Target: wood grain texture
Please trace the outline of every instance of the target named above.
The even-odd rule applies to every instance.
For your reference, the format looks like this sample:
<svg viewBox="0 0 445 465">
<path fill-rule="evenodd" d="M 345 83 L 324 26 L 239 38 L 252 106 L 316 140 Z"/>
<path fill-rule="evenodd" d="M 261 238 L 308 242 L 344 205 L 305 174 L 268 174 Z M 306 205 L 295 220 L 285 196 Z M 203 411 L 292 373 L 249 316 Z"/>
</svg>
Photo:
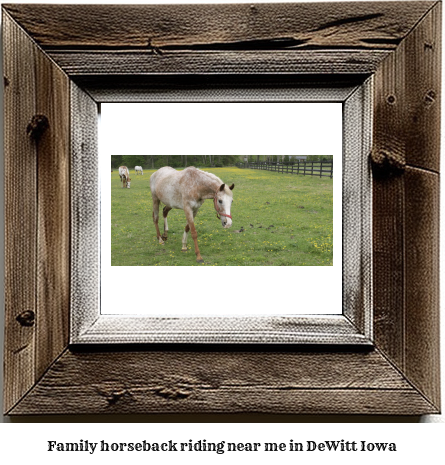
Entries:
<svg viewBox="0 0 445 465">
<path fill-rule="evenodd" d="M 33 64 L 35 50 L 34 46 L 27 36 L 7 15 L 3 15 L 4 71 L 4 101 L 5 109 L 4 132 L 5 180 L 5 370 L 4 409 L 9 410 L 35 383 L 35 336 L 36 328 L 32 315 L 25 325 L 20 324 L 17 317 L 25 312 L 36 312 L 36 260 L 37 242 L 36 231 L 37 213 L 36 146 L 27 134 L 27 126 L 35 112 L 35 71 Z M 19 172 L 20 182 L 16 181 Z"/>
<path fill-rule="evenodd" d="M 303 94 L 310 95 L 313 99 L 338 102 L 346 99 L 349 94 L 348 89 L 363 85 L 363 75 L 351 74 L 252 74 L 199 74 L 142 75 L 79 75 L 73 76 L 73 80 L 98 103 L 127 102 L 147 102 L 154 101 L 154 96 L 158 97 L 160 102 L 182 101 L 211 101 L 215 102 L 252 101 L 262 101 L 266 98 L 271 99 L 271 94 L 281 93 L 283 102 L 290 101 L 289 93 L 299 93 L 298 100 L 305 101 Z M 269 95 L 260 97 L 254 95 L 260 89 Z M 338 95 L 327 95 L 326 91 L 338 92 Z M 232 98 L 227 97 L 227 92 L 232 92 Z"/>
<path fill-rule="evenodd" d="M 342 164 L 343 236 L 342 240 L 343 254 L 342 270 L 343 282 L 343 313 L 360 333 L 366 335 L 373 341 L 372 321 L 373 317 L 372 270 L 372 186 L 368 156 L 372 146 L 372 115 L 373 79 L 371 78 L 353 92 L 343 104 L 343 157 Z"/>
<path fill-rule="evenodd" d="M 438 172 L 440 159 L 439 147 L 437 136 L 440 130 L 441 44 L 441 4 L 438 3 L 391 55 L 384 60 L 376 74 L 375 142 L 374 151 L 389 155 L 397 165 L 408 164 Z"/>
<path fill-rule="evenodd" d="M 376 71 L 380 62 L 391 52 L 387 50 L 359 50 L 339 51 L 333 50 L 313 51 L 300 50 L 258 51 L 212 51 L 204 54 L 200 51 L 174 51 L 158 54 L 148 51 L 49 51 L 49 55 L 57 62 L 62 69 L 75 79 L 84 76 L 93 76 L 116 75 L 120 77 L 137 75 L 176 74 L 182 75 L 185 71 L 191 74 L 216 74 L 231 75 L 276 73 L 283 74 L 363 74 L 368 75 Z"/>
<path fill-rule="evenodd" d="M 406 285 L 405 350 L 405 371 L 409 380 L 436 405 L 440 406 L 440 356 L 439 345 L 432 342 L 439 340 L 440 323 L 439 318 L 439 199 L 439 175 L 421 169 L 408 167 L 405 174 L 405 256 L 406 264 L 405 279 Z"/>
<path fill-rule="evenodd" d="M 6 321 L 7 333 L 6 337 L 5 410 L 10 409 L 31 387 L 68 344 L 69 290 L 69 178 L 69 97 L 67 90 L 69 80 L 6 13 L 4 17 L 4 41 L 7 45 L 5 57 L 5 103 L 7 108 L 5 121 L 6 197 L 6 254 L 8 261 L 6 268 Z M 35 115 L 44 115 L 49 121 L 48 129 L 38 132 L 30 132 L 30 123 Z M 32 324 L 17 321 L 16 316 L 26 311 L 33 312 Z M 10 182 L 20 172 L 20 183 Z"/>
<path fill-rule="evenodd" d="M 276 317 L 204 317 L 158 318 L 128 317 L 123 319 L 118 315 L 100 315 L 100 309 L 88 307 L 82 299 L 73 309 L 71 343 L 76 344 L 132 344 L 145 343 L 236 344 L 258 344 L 267 343 L 272 345 L 283 344 L 321 344 L 367 346 L 371 344 L 369 334 L 357 330 L 357 326 L 346 317 L 342 315 L 312 318 L 286 316 Z M 368 319 L 371 313 L 370 309 L 360 310 L 368 312 Z M 80 270 L 80 276 L 84 275 L 86 271 Z"/>
<path fill-rule="evenodd" d="M 284 47 L 309 48 L 385 48 L 394 49 L 416 24 L 420 18 L 427 13 L 435 2 L 369 2 L 324 3 L 321 9 L 318 3 L 270 4 L 240 5 L 235 4 L 199 5 L 30 5 L 8 4 L 3 6 L 44 49 L 57 48 L 72 49 L 78 47 L 93 49 L 125 48 L 158 49 L 189 48 L 212 49 L 234 47 L 238 49 L 267 48 L 277 50 Z"/>
<path fill-rule="evenodd" d="M 438 297 L 439 219 L 438 215 L 440 143 L 440 98 L 437 90 L 440 86 L 440 31 L 441 4 L 437 4 L 393 54 L 386 58 L 376 74 L 373 158 L 387 159 L 386 167 L 375 168 L 374 187 L 374 301 L 375 341 L 378 346 L 422 393 L 439 406 L 439 370 L 438 345 L 430 342 L 438 339 L 439 314 Z"/>
<path fill-rule="evenodd" d="M 373 277 L 374 343 L 402 370 L 404 366 L 405 307 L 404 288 L 404 233 L 403 228 L 404 216 L 403 212 L 404 198 L 404 183 L 402 178 L 378 179 L 374 178 L 373 183 Z"/>
<path fill-rule="evenodd" d="M 70 114 L 71 142 L 70 152 L 71 168 L 70 173 L 71 191 L 70 206 L 72 219 L 70 235 L 71 241 L 70 245 L 71 255 L 70 271 L 71 275 L 70 302 L 70 343 L 75 336 L 83 332 L 94 323 L 100 313 L 100 229 L 99 180 L 97 176 L 85 176 L 85 173 L 99 173 L 98 136 L 98 104 L 86 93 L 71 81 L 70 85 L 71 103 Z"/>
<path fill-rule="evenodd" d="M 51 363 L 64 349 L 68 343 L 69 334 L 70 256 L 70 194 L 70 111 L 69 78 L 38 48 L 35 55 L 37 97 L 36 102 L 36 114 L 45 115 L 48 121 L 48 127 L 36 141 L 37 155 L 38 215 L 37 250 L 37 307 L 36 322 L 37 326 L 36 353 L 36 376 L 40 377 Z"/>
<path fill-rule="evenodd" d="M 160 76 L 141 77 L 135 80 L 133 75 L 129 80 L 116 76 L 111 79 L 109 75 L 106 81 L 100 79 L 102 86 L 99 85 L 98 79 L 94 79 L 82 77 L 81 87 L 97 102 L 104 103 L 117 102 L 134 103 L 146 103 L 155 102 L 159 103 L 182 102 L 209 103 L 256 102 L 327 102 L 342 103 L 347 99 L 356 87 L 362 85 L 362 79 L 355 75 L 348 75 L 346 79 L 340 79 L 336 80 L 322 76 L 304 75 L 289 75 L 285 76 L 271 75 L 239 76 L 234 80 L 235 75 L 206 75 L 204 88 L 201 79 L 197 75 L 189 76 L 195 79 L 185 83 L 184 76 L 171 75 L 162 77 L 162 86 L 155 85 L 155 81 L 159 80 Z M 126 80 L 127 85 L 123 84 Z"/>
<path fill-rule="evenodd" d="M 88 75 L 193 74 L 291 73 L 334 74 L 369 74 L 374 72 L 385 54 L 396 48 L 417 22 L 433 6 L 434 2 L 386 3 L 348 3 L 342 4 L 324 4 L 322 16 L 318 4 L 302 3 L 291 4 L 213 5 L 211 9 L 206 5 L 32 5 L 4 5 L 7 10 L 70 76 Z"/>
<path fill-rule="evenodd" d="M 374 255 L 373 259 L 374 295 L 374 335 L 376 344 L 399 368 L 404 369 L 405 325 L 404 236 L 404 181 L 401 175 L 406 164 L 406 127 L 405 123 L 406 111 L 405 99 L 406 95 L 406 64 L 407 58 L 405 41 L 398 48 L 382 62 L 374 78 L 375 85 L 372 160 L 383 160 L 387 170 L 374 168 L 373 191 L 373 239 Z"/>
<path fill-rule="evenodd" d="M 440 1 L 420 23 L 407 38 L 404 44 L 406 56 L 406 91 L 403 96 L 407 110 L 405 121 L 407 130 L 406 139 L 406 164 L 439 172 L 440 168 L 440 140 L 441 92 L 441 57 L 442 49 L 441 45 L 442 31 L 442 5 Z"/>
<path fill-rule="evenodd" d="M 353 351 L 339 352 L 334 349 L 327 352 L 284 352 L 256 351 L 252 352 L 196 351 L 107 352 L 83 353 L 66 352 L 54 365 L 22 403 L 10 413 L 17 415 L 39 413 L 53 414 L 62 413 L 217 413 L 359 413 L 409 414 L 432 412 L 436 410 L 406 382 L 401 374 L 390 365 L 378 352 L 360 353 Z"/>
</svg>

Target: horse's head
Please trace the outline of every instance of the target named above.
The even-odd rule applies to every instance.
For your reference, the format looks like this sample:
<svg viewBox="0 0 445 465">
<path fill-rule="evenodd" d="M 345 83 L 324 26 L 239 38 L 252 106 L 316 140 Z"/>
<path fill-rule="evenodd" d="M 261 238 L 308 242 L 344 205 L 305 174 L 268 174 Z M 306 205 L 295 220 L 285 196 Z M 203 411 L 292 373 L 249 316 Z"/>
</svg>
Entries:
<svg viewBox="0 0 445 465">
<path fill-rule="evenodd" d="M 220 217 L 223 228 L 230 228 L 232 224 L 232 218 L 230 213 L 233 200 L 233 195 L 232 190 L 235 188 L 233 183 L 229 188 L 224 184 L 222 184 L 216 193 L 214 199 L 214 205 L 217 212 L 217 216 Z"/>
<path fill-rule="evenodd" d="M 122 175 L 122 177 L 123 187 L 130 188 L 130 184 L 131 180 L 130 177 L 125 176 L 127 175 Z"/>
</svg>

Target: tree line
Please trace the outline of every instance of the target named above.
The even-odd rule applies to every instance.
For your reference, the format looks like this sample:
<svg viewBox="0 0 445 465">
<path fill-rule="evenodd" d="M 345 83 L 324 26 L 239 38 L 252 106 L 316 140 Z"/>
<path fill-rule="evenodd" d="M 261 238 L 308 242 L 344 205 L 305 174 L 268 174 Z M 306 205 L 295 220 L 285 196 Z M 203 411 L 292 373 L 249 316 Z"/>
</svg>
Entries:
<svg viewBox="0 0 445 465">
<path fill-rule="evenodd" d="M 261 156 L 256 155 L 248 156 L 248 162 L 255 162 L 277 163 L 288 164 L 292 164 L 296 163 L 296 156 L 280 155 L 267 155 Z M 308 162 L 333 161 L 333 155 L 307 155 L 305 159 Z M 245 157 L 243 156 L 243 162 Z"/>
<path fill-rule="evenodd" d="M 136 166 L 142 166 L 143 169 L 157 169 L 167 165 L 176 168 L 191 166 L 204 167 L 221 167 L 233 165 L 237 163 L 245 161 L 246 156 L 236 155 L 111 155 L 111 168 L 115 169 L 121 166 L 126 166 L 132 169 Z M 278 163 L 291 164 L 295 162 L 295 156 L 281 155 L 249 155 L 247 157 L 249 162 L 257 162 Z M 307 155 L 306 161 L 333 161 L 333 155 Z"/>
<path fill-rule="evenodd" d="M 180 167 L 194 166 L 207 167 L 220 167 L 233 165 L 239 161 L 239 156 L 235 155 L 111 155 L 111 167 L 116 168 L 123 165 L 133 169 L 136 166 L 141 166 L 145 169 L 157 169 L 164 166 L 170 166 L 175 168 Z"/>
</svg>

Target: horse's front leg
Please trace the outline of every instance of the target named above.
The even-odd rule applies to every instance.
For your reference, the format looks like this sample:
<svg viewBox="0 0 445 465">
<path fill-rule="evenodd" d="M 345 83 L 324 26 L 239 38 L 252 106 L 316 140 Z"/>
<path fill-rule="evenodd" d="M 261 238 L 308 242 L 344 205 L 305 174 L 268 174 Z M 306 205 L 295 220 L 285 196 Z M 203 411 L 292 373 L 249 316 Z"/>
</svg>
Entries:
<svg viewBox="0 0 445 465">
<path fill-rule="evenodd" d="M 195 247 L 196 261 L 199 263 L 205 263 L 200 253 L 197 238 L 197 232 L 195 227 L 194 222 L 195 213 L 189 208 L 184 209 L 187 221 L 187 225 L 184 233 L 183 240 L 183 250 L 187 250 L 186 243 L 184 245 L 184 239 L 187 240 L 188 228 L 191 232 L 191 235 L 194 242 Z"/>
</svg>

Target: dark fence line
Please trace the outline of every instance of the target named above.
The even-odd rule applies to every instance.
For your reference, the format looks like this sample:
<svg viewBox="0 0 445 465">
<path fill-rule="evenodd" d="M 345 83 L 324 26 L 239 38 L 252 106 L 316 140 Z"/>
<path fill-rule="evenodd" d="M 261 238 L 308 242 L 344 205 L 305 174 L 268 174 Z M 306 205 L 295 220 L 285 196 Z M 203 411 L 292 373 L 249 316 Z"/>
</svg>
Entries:
<svg viewBox="0 0 445 465">
<path fill-rule="evenodd" d="M 333 177 L 333 161 L 310 162 L 304 161 L 297 161 L 293 164 L 277 164 L 250 162 L 236 164 L 237 167 L 244 168 L 264 170 L 290 174 L 298 174 L 323 177 Z"/>
</svg>

